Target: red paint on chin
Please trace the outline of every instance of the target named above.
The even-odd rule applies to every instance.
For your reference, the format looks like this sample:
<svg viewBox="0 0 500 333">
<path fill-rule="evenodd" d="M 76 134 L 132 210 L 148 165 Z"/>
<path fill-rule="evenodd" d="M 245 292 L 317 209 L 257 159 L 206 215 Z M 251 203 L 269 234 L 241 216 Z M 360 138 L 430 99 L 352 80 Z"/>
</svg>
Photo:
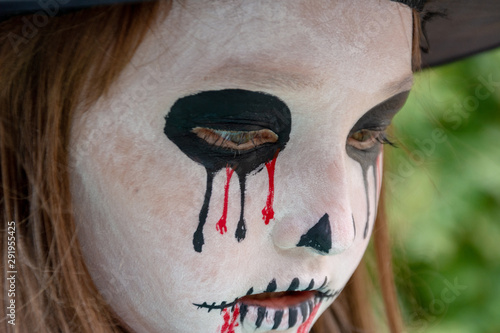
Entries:
<svg viewBox="0 0 500 333">
<path fill-rule="evenodd" d="M 315 318 L 321 303 L 319 303 L 314 306 L 313 310 L 306 321 L 302 324 L 300 326 L 297 331 L 297 333 L 309 333 L 310 329 L 311 329 L 312 323 L 314 319 Z"/>
<path fill-rule="evenodd" d="M 227 308 L 222 311 L 223 318 L 224 320 L 224 324 L 222 325 L 220 333 L 235 333 L 235 332 L 234 328 L 240 325 L 235 321 L 238 319 L 239 313 L 239 307 L 240 306 L 236 305 L 232 314 L 232 318 L 230 312 Z"/>
<path fill-rule="evenodd" d="M 266 163 L 266 167 L 268 172 L 269 180 L 269 190 L 265 208 L 262 211 L 264 223 L 265 222 L 266 226 L 274 217 L 273 203 L 274 197 L 274 176 L 276 160 L 279 152 L 279 149 L 274 156 L 272 161 Z"/>
<path fill-rule="evenodd" d="M 222 216 L 216 225 L 216 230 L 223 234 L 228 231 L 227 230 L 226 224 L 227 220 L 228 200 L 228 196 L 230 181 L 231 177 L 234 171 L 234 169 L 233 169 L 228 166 L 226 166 L 226 176 L 227 178 L 226 183 L 224 188 L 225 192 L 224 197 L 224 203 Z"/>
</svg>

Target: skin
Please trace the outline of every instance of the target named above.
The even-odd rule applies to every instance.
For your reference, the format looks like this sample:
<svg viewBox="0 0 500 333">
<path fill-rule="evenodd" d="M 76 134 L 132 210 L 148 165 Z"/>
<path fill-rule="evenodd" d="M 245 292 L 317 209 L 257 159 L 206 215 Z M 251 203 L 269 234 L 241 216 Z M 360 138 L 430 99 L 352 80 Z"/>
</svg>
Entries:
<svg viewBox="0 0 500 333">
<path fill-rule="evenodd" d="M 266 291 L 305 290 L 314 281 L 312 289 L 321 288 L 323 297 L 302 315 L 298 310 L 297 324 L 288 329 L 292 309 L 279 328 L 287 332 L 307 332 L 311 324 L 331 303 L 350 277 L 365 251 L 373 226 L 381 172 L 381 145 L 376 145 L 367 153 L 352 149 L 353 127 L 367 117 L 369 125 L 387 123 L 404 102 L 404 97 L 375 115 L 363 116 L 374 107 L 411 87 L 411 12 L 408 7 L 391 1 L 360 0 L 354 1 L 197 1 L 175 2 L 167 18 L 155 26 L 109 95 L 103 97 L 88 110 L 78 112 L 72 127 L 70 153 L 72 197 L 79 241 L 91 275 L 100 292 L 122 319 L 136 332 L 254 332 L 259 315 L 256 307 L 250 308 L 242 321 L 241 304 L 213 310 L 193 305 L 231 303 L 249 293 L 256 294 Z M 227 232 L 222 235 L 216 227 L 223 211 L 227 176 L 224 168 L 215 173 L 204 233 L 204 244 L 201 252 L 193 250 L 193 237 L 205 197 L 207 174 L 204 166 L 190 158 L 164 132 L 166 118 L 177 99 L 204 91 L 215 91 L 237 89 L 266 93 L 278 98 L 289 107 L 292 123 L 288 141 L 275 162 L 274 187 L 274 218 L 265 224 L 262 215 L 269 189 L 269 174 L 264 163 L 248 174 L 244 193 L 246 236 L 239 242 L 234 236 L 241 210 L 239 181 L 235 172 L 228 184 Z M 330 248 L 314 246 L 306 236 L 323 234 L 330 230 Z M 257 331 L 269 331 L 273 320 L 265 317 Z M 327 213 L 329 228 L 324 223 L 307 234 Z"/>
</svg>

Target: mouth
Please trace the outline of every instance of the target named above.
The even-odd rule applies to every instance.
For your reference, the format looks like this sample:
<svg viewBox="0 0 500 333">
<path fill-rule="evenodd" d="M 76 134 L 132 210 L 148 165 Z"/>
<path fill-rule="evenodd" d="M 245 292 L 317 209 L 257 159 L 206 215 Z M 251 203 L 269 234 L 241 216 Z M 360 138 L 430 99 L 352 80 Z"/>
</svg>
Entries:
<svg viewBox="0 0 500 333">
<path fill-rule="evenodd" d="M 307 288 L 295 290 L 289 288 L 283 291 L 269 291 L 269 286 L 263 293 L 254 293 L 252 287 L 245 296 L 237 298 L 232 302 L 225 302 L 208 304 L 205 302 L 202 304 L 193 304 L 199 308 L 205 308 L 209 311 L 216 309 L 227 311 L 237 309 L 239 313 L 239 321 L 241 325 L 255 331 L 286 330 L 298 327 L 300 332 L 308 332 L 309 330 L 304 328 L 311 326 L 319 308 L 324 301 L 335 297 L 341 292 L 326 289 L 327 280 L 326 277 L 324 283 L 316 289 L 312 289 L 313 279 Z M 275 279 L 269 285 L 275 285 Z"/>
<path fill-rule="evenodd" d="M 285 330 L 297 327 L 313 320 L 323 299 L 328 296 L 318 291 L 288 291 L 286 292 L 279 292 L 263 293 L 250 296 L 246 296 L 238 300 L 240 315 L 240 322 L 251 329 L 256 330 Z"/>
</svg>

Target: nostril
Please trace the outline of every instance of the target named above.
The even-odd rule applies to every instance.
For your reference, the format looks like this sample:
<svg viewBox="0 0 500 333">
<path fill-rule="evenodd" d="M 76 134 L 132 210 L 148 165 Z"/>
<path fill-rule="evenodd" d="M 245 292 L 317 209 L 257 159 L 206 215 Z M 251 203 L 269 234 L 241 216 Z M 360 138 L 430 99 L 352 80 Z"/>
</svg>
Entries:
<svg viewBox="0 0 500 333">
<path fill-rule="evenodd" d="M 328 214 L 324 214 L 322 218 L 301 237 L 297 247 L 308 247 L 318 252 L 323 255 L 327 255 L 332 247 L 332 236 L 331 227 Z"/>
</svg>

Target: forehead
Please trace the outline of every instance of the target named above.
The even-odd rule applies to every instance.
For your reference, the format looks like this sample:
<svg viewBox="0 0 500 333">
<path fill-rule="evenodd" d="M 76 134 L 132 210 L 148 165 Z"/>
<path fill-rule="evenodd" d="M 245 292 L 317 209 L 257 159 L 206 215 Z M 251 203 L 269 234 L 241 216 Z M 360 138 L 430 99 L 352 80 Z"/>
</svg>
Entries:
<svg viewBox="0 0 500 333">
<path fill-rule="evenodd" d="M 411 74 L 411 10 L 406 6 L 387 0 L 362 0 L 340 1 L 323 0 L 251 1 L 236 0 L 226 1 L 188 1 L 174 3 L 167 19 L 161 22 L 145 44 L 137 58 L 148 61 L 158 59 L 163 69 L 168 69 L 173 84 L 180 85 L 186 84 L 193 75 L 204 81 L 216 81 L 224 85 L 224 81 L 234 84 L 256 85 L 256 89 L 260 88 L 286 86 L 286 90 L 320 89 L 333 83 L 338 86 L 372 93 L 395 80 L 402 79 Z"/>
</svg>

